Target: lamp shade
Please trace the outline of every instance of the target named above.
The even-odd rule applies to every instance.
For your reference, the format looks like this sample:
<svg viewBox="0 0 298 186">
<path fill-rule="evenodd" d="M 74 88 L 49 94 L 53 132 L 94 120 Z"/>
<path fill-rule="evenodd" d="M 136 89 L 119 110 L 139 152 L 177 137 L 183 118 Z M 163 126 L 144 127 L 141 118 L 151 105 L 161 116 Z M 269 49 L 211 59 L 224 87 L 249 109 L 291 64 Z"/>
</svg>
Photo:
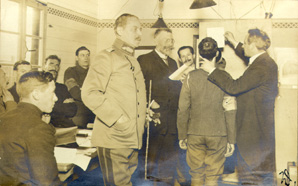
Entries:
<svg viewBox="0 0 298 186">
<path fill-rule="evenodd" d="M 190 7 L 190 9 L 197 9 L 209 7 L 216 5 L 216 3 L 212 0 L 194 0 L 194 1 Z"/>
<path fill-rule="evenodd" d="M 155 22 L 151 28 L 168 28 L 162 17 L 159 17 L 157 21 Z"/>
</svg>

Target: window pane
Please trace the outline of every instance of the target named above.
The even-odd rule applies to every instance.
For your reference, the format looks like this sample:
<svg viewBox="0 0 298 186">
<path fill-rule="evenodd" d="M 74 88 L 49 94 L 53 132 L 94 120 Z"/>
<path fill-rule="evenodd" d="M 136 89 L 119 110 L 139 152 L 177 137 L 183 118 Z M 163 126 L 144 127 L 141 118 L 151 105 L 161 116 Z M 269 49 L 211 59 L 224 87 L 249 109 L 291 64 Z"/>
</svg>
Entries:
<svg viewBox="0 0 298 186">
<path fill-rule="evenodd" d="M 3 30 L 17 32 L 19 31 L 19 18 L 20 8 L 19 3 L 7 0 L 1 0 L 1 19 L 0 26 L 1 30 Z"/>
<path fill-rule="evenodd" d="M 12 63 L 12 64 L 16 62 L 18 58 L 17 53 L 18 55 L 18 47 L 19 49 L 18 43 L 19 37 L 18 35 L 5 33 L 0 32 L 0 61 L 3 62 L 7 63 L 8 62 Z"/>
<path fill-rule="evenodd" d="M 40 36 L 43 34 L 41 33 L 43 24 L 42 25 L 43 16 L 42 11 L 39 9 L 27 6 L 27 12 L 26 29 L 26 34 L 31 35 Z"/>
<path fill-rule="evenodd" d="M 40 39 L 35 39 L 30 37 L 26 37 L 26 45 L 27 49 L 26 56 L 25 60 L 29 61 L 32 65 L 41 65 L 41 62 L 42 56 L 41 56 L 43 48 L 42 47 L 42 40 Z"/>
</svg>

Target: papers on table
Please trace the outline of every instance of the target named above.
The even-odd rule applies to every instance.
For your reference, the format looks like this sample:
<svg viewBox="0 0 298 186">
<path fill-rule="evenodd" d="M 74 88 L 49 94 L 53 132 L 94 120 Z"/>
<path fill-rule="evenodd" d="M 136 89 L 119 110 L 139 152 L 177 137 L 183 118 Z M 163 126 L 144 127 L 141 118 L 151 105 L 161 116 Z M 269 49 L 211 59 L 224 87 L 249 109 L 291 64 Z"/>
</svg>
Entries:
<svg viewBox="0 0 298 186">
<path fill-rule="evenodd" d="M 65 172 L 69 170 L 71 167 L 70 165 L 74 164 L 80 167 L 85 171 L 87 168 L 89 164 L 91 159 L 96 151 L 96 148 L 92 148 L 91 141 L 92 130 L 82 129 L 77 129 L 77 133 L 80 136 L 76 136 L 76 141 L 79 146 L 79 148 L 75 148 L 55 147 L 54 153 L 56 158 L 56 160 L 58 165 L 59 171 Z"/>
<path fill-rule="evenodd" d="M 77 134 L 76 140 L 77 144 L 81 147 L 92 147 L 91 141 L 92 131 L 93 130 L 83 129 L 78 129 Z M 86 137 L 83 137 L 84 136 Z"/>
</svg>

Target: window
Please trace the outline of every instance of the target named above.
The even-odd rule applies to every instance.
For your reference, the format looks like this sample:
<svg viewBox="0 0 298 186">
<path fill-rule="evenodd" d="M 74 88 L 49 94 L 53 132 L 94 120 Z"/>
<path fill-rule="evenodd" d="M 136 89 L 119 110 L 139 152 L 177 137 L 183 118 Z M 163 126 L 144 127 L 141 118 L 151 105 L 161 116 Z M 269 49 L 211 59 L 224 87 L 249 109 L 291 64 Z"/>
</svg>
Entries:
<svg viewBox="0 0 298 186">
<path fill-rule="evenodd" d="M 40 67 L 42 63 L 44 51 L 45 37 L 45 22 L 46 8 L 44 5 L 32 0 L 0 0 L 0 10 L 1 14 L 0 29 L 0 63 L 3 64 L 13 65 L 16 61 L 23 60 L 29 61 L 35 67 Z"/>
</svg>

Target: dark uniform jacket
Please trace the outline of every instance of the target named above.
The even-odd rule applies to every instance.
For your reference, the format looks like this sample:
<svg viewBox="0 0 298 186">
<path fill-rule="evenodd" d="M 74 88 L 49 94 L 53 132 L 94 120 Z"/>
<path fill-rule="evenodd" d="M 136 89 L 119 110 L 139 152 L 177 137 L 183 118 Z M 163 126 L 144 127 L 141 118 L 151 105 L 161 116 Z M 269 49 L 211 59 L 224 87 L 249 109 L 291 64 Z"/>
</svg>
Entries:
<svg viewBox="0 0 298 186">
<path fill-rule="evenodd" d="M 85 129 L 88 123 L 93 123 L 94 121 L 94 114 L 86 107 L 82 101 L 81 94 L 81 88 L 86 77 L 88 70 L 83 68 L 77 64 L 73 67 L 69 67 L 65 72 L 64 77 L 64 84 L 67 86 L 68 90 L 73 98 L 74 98 L 77 105 L 77 112 L 73 120 L 75 124 Z"/>
<path fill-rule="evenodd" d="M 56 86 L 55 93 L 58 99 L 54 106 L 53 110 L 51 113 L 51 121 L 50 123 L 54 125 L 56 127 L 70 127 L 75 126 L 75 125 L 72 120 L 72 117 L 74 117 L 77 111 L 77 106 L 75 102 L 69 103 L 62 103 L 67 99 L 68 99 L 72 98 L 65 85 L 56 82 L 55 84 Z"/>
<path fill-rule="evenodd" d="M 184 81 L 179 100 L 178 121 L 177 123 L 178 127 L 178 136 L 180 140 L 186 139 L 188 135 L 211 136 L 227 136 L 228 142 L 232 144 L 236 144 L 235 111 L 236 113 L 235 104 L 235 97 L 230 97 L 231 101 L 232 109 L 227 109 L 225 105 L 227 101 L 224 101 L 227 96 L 219 87 L 209 81 L 208 80 L 208 73 L 200 69 L 190 72 L 189 74 L 185 81 Z"/>
<path fill-rule="evenodd" d="M 209 76 L 209 80 L 217 85 L 230 94 L 237 96 L 237 114 L 236 118 L 237 128 L 237 142 L 240 153 L 243 157 L 243 158 L 253 171 L 264 171 L 275 172 L 275 135 L 274 112 L 275 98 L 277 95 L 278 90 L 277 83 L 278 82 L 277 75 L 277 66 L 274 60 L 267 53 L 263 53 L 255 59 L 255 60 L 246 70 L 242 76 L 235 80 L 233 80 L 227 72 L 216 69 Z M 243 54 L 241 45 L 238 45 L 236 51 L 238 55 Z"/>
<path fill-rule="evenodd" d="M 149 94 L 149 88 L 150 80 L 152 80 L 151 99 L 156 101 L 160 106 L 160 108 L 154 111 L 161 114 L 160 121 L 161 119 L 161 124 L 156 126 L 156 130 L 161 134 L 171 133 L 176 135 L 177 131 L 177 117 L 178 103 L 180 91 L 182 83 L 179 81 L 174 81 L 169 79 L 170 75 L 177 70 L 177 63 L 172 58 L 168 57 L 168 67 L 165 63 L 161 57 L 154 51 L 147 54 L 139 56 L 138 59 L 145 79 L 147 94 L 147 98 Z"/>
<path fill-rule="evenodd" d="M 16 109 L 9 111 L 0 117 L 0 185 L 19 185 L 23 184 L 32 185 L 59 185 L 60 181 L 58 177 L 58 172 L 56 160 L 54 156 L 55 138 L 54 136 L 55 130 L 53 126 L 45 123 L 41 119 L 42 113 L 39 108 L 31 104 L 22 102 L 18 104 Z"/>
</svg>

